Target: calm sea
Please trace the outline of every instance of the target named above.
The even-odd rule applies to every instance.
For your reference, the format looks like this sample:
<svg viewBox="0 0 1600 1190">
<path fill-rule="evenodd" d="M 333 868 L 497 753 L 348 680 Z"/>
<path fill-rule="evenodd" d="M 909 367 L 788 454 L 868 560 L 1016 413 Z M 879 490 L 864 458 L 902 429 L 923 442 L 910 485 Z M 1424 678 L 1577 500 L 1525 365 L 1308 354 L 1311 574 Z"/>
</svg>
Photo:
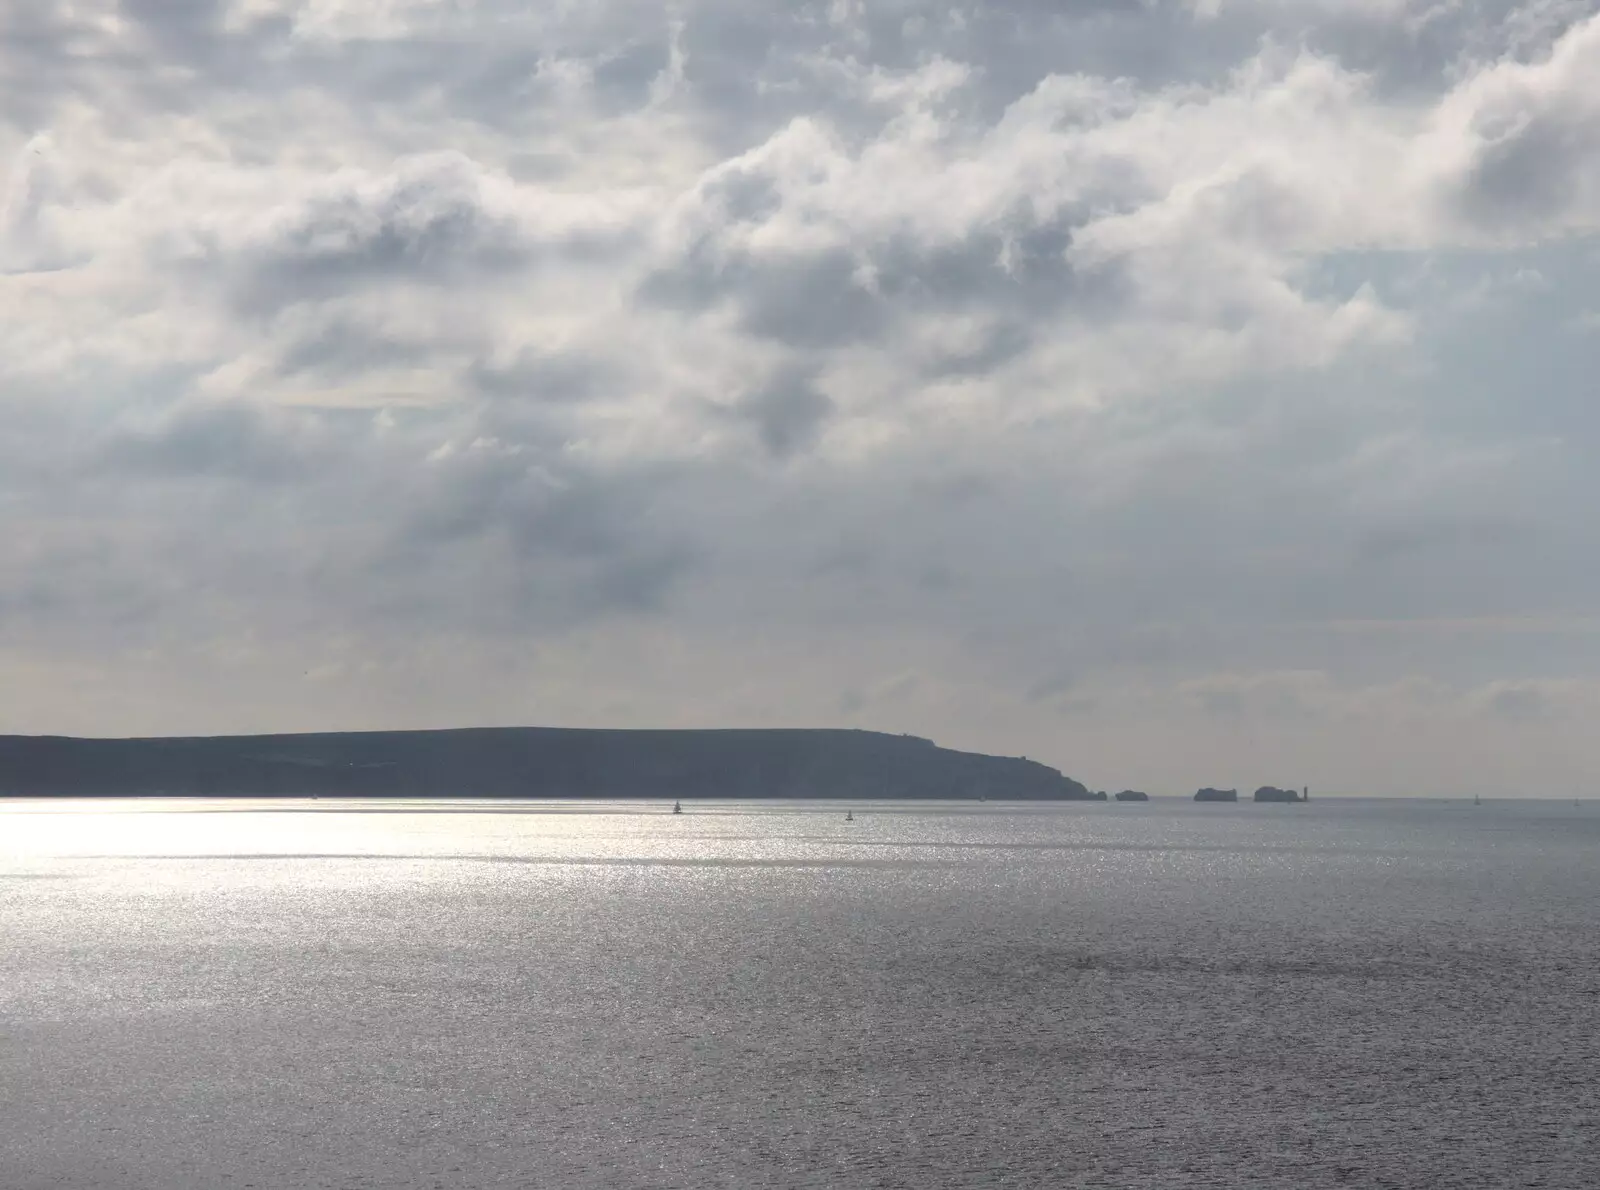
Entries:
<svg viewBox="0 0 1600 1190">
<path fill-rule="evenodd" d="M 691 805 L 410 802 L 41 802 L 0 804 L 0 1186 L 13 1190 L 340 1187 L 1596 1187 L 1600 1174 L 1600 804 L 1328 801 L 1298 806 L 875 804 L 776 803 Z"/>
</svg>

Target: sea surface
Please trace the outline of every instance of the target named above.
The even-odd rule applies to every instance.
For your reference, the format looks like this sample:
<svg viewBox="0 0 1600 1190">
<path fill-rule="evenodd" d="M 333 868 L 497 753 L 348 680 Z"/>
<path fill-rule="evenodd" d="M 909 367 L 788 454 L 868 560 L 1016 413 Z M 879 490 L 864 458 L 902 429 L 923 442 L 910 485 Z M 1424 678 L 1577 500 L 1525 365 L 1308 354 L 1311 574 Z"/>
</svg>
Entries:
<svg viewBox="0 0 1600 1190">
<path fill-rule="evenodd" d="M 1600 1187 L 1600 803 L 1322 800 L 1302 805 L 895 803 L 794 803 L 666 803 L 78 801 L 0 803 L 0 1186 L 6 1190 L 441 1187 Z"/>
</svg>

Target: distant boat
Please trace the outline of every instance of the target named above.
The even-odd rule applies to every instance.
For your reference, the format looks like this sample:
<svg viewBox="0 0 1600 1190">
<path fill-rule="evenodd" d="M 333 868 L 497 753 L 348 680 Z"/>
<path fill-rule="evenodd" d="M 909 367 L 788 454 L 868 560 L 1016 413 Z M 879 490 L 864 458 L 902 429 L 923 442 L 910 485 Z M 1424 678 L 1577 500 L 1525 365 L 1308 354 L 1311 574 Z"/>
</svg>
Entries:
<svg viewBox="0 0 1600 1190">
<path fill-rule="evenodd" d="M 1481 805 L 1481 800 L 1480 796 L 1475 794 L 1473 802 L 1474 805 L 1477 806 Z"/>
<path fill-rule="evenodd" d="M 681 814 L 682 810 L 681 801 L 674 801 L 673 812 L 675 814 Z"/>
<path fill-rule="evenodd" d="M 847 810 L 846 821 L 849 822 L 853 822 L 854 820 L 852 811 Z"/>
</svg>

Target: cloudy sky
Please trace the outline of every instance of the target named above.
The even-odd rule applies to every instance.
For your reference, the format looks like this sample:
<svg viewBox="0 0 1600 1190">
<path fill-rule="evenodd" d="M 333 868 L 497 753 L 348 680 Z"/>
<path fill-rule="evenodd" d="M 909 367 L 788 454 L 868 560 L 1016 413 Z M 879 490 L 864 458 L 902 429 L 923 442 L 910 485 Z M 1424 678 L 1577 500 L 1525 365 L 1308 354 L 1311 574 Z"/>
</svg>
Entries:
<svg viewBox="0 0 1600 1190">
<path fill-rule="evenodd" d="M 1026 0 L 997 3 L 717 0 L 33 0 L 0 7 L 0 731 L 130 734 L 530 723 L 581 725 L 857 725 L 1045 760 L 1097 787 L 1302 784 L 1334 793 L 1600 792 L 1600 472 L 1600 2 L 1589 0 Z"/>
</svg>

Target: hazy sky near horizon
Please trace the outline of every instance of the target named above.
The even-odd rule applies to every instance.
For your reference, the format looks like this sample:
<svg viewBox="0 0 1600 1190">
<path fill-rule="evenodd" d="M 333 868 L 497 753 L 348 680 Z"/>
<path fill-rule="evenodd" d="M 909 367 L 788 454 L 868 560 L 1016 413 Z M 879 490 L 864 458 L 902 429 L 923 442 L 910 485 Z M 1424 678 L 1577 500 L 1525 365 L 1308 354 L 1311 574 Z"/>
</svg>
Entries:
<svg viewBox="0 0 1600 1190">
<path fill-rule="evenodd" d="M 1600 3 L 1568 0 L 1016 0 L 1005 4 L 421 0 L 45 0 L 0 8 L 0 731 L 126 734 L 524 723 L 639 726 L 857 725 L 1047 760 L 1095 787 L 1302 784 L 1329 791 L 1590 793 L 1600 786 L 1600 473 Z"/>
</svg>

